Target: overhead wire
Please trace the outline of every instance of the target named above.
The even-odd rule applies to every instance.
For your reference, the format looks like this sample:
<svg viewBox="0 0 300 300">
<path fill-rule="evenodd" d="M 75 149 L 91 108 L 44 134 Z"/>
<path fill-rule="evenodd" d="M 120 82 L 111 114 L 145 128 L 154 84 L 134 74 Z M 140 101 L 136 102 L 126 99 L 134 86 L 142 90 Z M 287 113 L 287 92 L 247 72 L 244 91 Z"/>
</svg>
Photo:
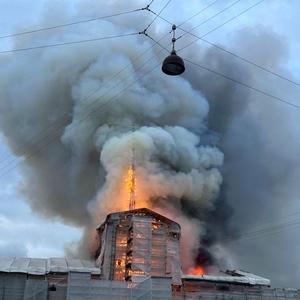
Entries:
<svg viewBox="0 0 300 300">
<path fill-rule="evenodd" d="M 105 106 L 113 101 L 114 101 L 126 90 L 132 86 L 133 86 L 133 84 L 139 80 L 141 76 L 138 76 L 140 77 L 134 79 L 131 83 L 127 85 L 120 91 L 115 95 L 108 99 L 107 101 L 100 105 L 95 109 L 90 111 L 81 118 L 79 119 L 75 125 L 76 126 L 80 125 L 81 123 L 90 117 L 94 113 L 101 109 Z M 28 160 L 30 159 L 43 150 L 51 143 L 55 141 L 58 136 L 59 138 L 59 133 L 58 130 L 62 128 L 60 127 L 59 127 L 55 130 L 57 134 L 58 135 L 54 135 L 51 139 L 46 142 L 48 143 L 44 143 L 37 149 L 35 149 L 28 154 L 24 154 L 24 155 L 23 159 Z M 13 164 L 8 165 L 8 168 L 5 168 L 4 172 L 0 173 L 0 178 L 7 174 L 8 173 L 16 167 L 19 163 L 18 159 L 12 162 L 16 162 L 16 165 L 11 165 Z M 157 68 L 160 64 L 156 65 L 154 65 L 154 67 L 150 69 L 152 70 L 147 71 L 147 74 L 151 73 L 153 70 Z M 47 139 L 50 136 L 46 136 Z M 145 74 L 142 75 L 145 76 Z"/>
<path fill-rule="evenodd" d="M 205 11 L 218 1 L 219 0 L 216 0 L 203 8 L 194 15 L 195 16 Z M 153 48 L 155 45 L 154 43 L 152 46 L 142 53 L 134 58 L 133 61 L 135 61 L 138 59 Z M 121 70 L 114 75 L 112 76 L 110 80 L 114 79 L 117 76 L 130 66 L 131 65 L 130 63 L 127 65 Z M 82 101 L 88 100 L 91 96 L 98 92 L 100 88 L 98 88 L 89 94 L 86 98 L 82 99 Z M 55 120 L 57 121 L 53 122 L 47 130 L 51 129 L 55 129 L 55 127 L 52 127 L 59 121 Z M 31 139 L 29 142 L 30 145 L 35 143 L 38 142 L 36 137 L 33 138 L 36 140 Z M 14 163 L 12 162 L 18 161 L 18 158 L 12 158 L 14 159 L 10 159 L 10 163 Z M 158 42 L 165 38 L 165 37 L 169 34 L 167 33 L 158 40 Z M 184 24 L 188 21 L 192 18 L 189 18 L 184 21 L 180 24 Z M 147 5 L 148 9 L 153 2 L 153 0 Z M 65 120 L 61 120 L 62 122 L 62 126 L 59 126 L 58 129 L 62 127 L 64 123 Z M 68 117 L 67 113 L 60 117 Z M 7 161 L 7 159 L 3 159 L 0 163 Z M 146 63 L 153 59 L 151 58 L 146 61 Z M 44 132 L 44 130 L 38 134 L 39 135 Z M 118 86 L 118 83 L 117 85 L 112 88 L 115 88 Z M 208 18 L 212 20 L 213 17 Z M 95 103 L 98 98 L 93 102 Z M 152 39 L 152 40 L 156 42 L 156 41 Z"/>
<path fill-rule="evenodd" d="M 279 223 L 274 226 L 271 226 L 252 231 L 244 232 L 239 233 L 239 237 L 226 239 L 222 242 L 228 243 L 237 242 L 237 241 L 246 240 L 252 240 L 260 238 L 269 236 L 271 235 L 280 233 L 288 229 L 292 228 L 294 229 L 300 227 L 300 219 L 296 219 L 283 223 Z"/>
<path fill-rule="evenodd" d="M 297 82 L 287 77 L 277 73 L 269 69 L 239 55 L 221 46 L 211 42 L 203 38 L 204 37 L 208 35 L 212 32 L 219 28 L 218 27 L 218 26 L 211 31 L 208 32 L 201 36 L 195 34 L 191 32 L 199 26 L 199 25 L 196 26 L 189 30 L 182 28 L 182 24 L 186 23 L 184 22 L 177 26 L 177 28 L 181 29 L 183 31 L 187 34 L 191 35 L 197 38 L 197 40 L 195 40 L 189 44 L 177 50 L 178 53 L 191 45 L 198 40 L 200 40 L 214 47 L 235 57 L 262 70 L 275 76 L 298 86 L 300 86 L 300 83 Z M 265 0 L 260 0 L 230 19 L 220 25 L 221 26 L 223 26 L 231 21 L 236 18 L 263 2 Z M 172 22 L 161 16 L 157 16 L 166 22 L 172 26 Z M 156 14 L 155 12 L 151 10 L 152 13 Z M 184 35 L 180 36 L 181 37 Z"/>
<path fill-rule="evenodd" d="M 223 26 L 246 12 L 264 1 L 265 0 L 260 0 L 241 12 L 237 15 L 231 18 L 217 27 L 201 36 L 195 34 L 191 32 L 199 26 L 199 25 L 196 26 L 189 30 L 182 28 L 182 24 L 186 23 L 187 22 L 182 23 L 176 27 L 185 32 L 186 33 L 180 36 L 180 37 L 175 40 L 177 40 L 187 34 L 191 35 L 197 38 L 198 39 L 191 42 L 191 43 L 177 50 L 177 52 L 180 52 L 194 43 L 198 40 L 200 40 L 214 47 L 235 57 L 262 70 L 275 76 L 298 86 L 300 86 L 300 83 L 297 82 L 293 80 L 275 72 L 266 68 L 235 53 L 203 38 L 212 32 L 219 28 L 219 26 Z M 152 10 L 149 10 L 153 13 L 156 14 L 159 18 L 163 20 L 172 26 L 172 22 L 171 22 L 165 18 L 157 14 Z M 231 8 L 232 4 L 231 5 L 226 8 L 227 9 Z M 235 5 L 238 1 L 237 1 L 233 3 Z M 156 41 L 154 40 L 150 37 L 155 43 Z M 218 12 L 217 14 L 213 16 L 215 16 L 219 14 Z M 202 22 L 200 25 L 204 24 Z M 214 4 L 216 1 L 212 3 Z"/>
<path fill-rule="evenodd" d="M 220 0 L 216 0 L 212 2 L 199 11 L 197 12 L 193 15 L 178 25 L 177 27 L 180 27 L 188 22 L 200 14 L 207 9 L 212 6 L 217 2 Z"/>
<path fill-rule="evenodd" d="M 184 58 L 183 59 L 193 65 L 198 67 L 211 73 L 213 73 L 224 78 L 240 85 L 257 92 L 266 96 L 270 98 L 272 98 L 278 101 L 286 104 L 292 107 L 300 109 L 300 105 L 298 105 L 294 103 L 277 96 L 273 95 L 258 88 L 254 87 L 249 84 L 243 82 L 237 79 L 235 79 L 218 71 L 211 69 L 205 66 L 199 64 L 187 58 L 182 57 Z"/>
<path fill-rule="evenodd" d="M 283 229 L 283 227 L 279 227 L 281 226 L 279 224 L 278 226 L 255 231 L 251 232 L 245 233 L 242 238 L 246 238 L 248 237 L 248 239 L 260 238 L 260 237 L 276 233 L 280 232 L 277 230 L 279 229 Z M 281 225 L 282 226 L 291 227 L 291 226 L 300 225 L 300 222 L 292 222 L 294 223 L 289 223 Z M 131 86 L 135 83 L 135 81 L 125 87 L 125 89 L 129 88 Z M 124 90 L 121 90 L 118 95 L 114 96 L 114 98 L 118 97 L 123 91 Z M 157 65 L 152 68 L 149 73 L 153 71 L 158 65 Z M 103 106 L 107 104 L 111 101 L 110 100 L 104 103 L 103 102 Z M 189 62 L 193 64 L 195 64 L 196 63 L 186 60 Z M 155 40 L 151 38 L 154 42 L 156 42 Z M 226 78 L 231 80 L 233 80 L 230 78 Z M 27 157 L 28 160 L 31 157 Z M 273 230 L 271 233 L 270 230 Z M 116 73 L 119 74 L 120 72 Z M 239 241 L 241 238 L 238 239 Z M 235 242 L 237 239 L 234 240 Z M 122 68 L 121 72 L 123 70 Z M 99 108 L 98 106 L 97 110 Z M 278 231 L 273 231 L 276 230 Z"/>
<path fill-rule="evenodd" d="M 300 105 L 298 105 L 294 103 L 277 96 L 271 94 L 241 81 L 233 78 L 227 75 L 194 62 L 192 60 L 183 57 L 184 60 L 202 69 L 227 79 L 231 81 L 241 85 L 247 88 L 255 91 L 268 97 L 273 98 L 276 100 L 296 108 L 300 108 Z M 233 17 L 221 24 L 216 27 L 203 35 L 201 38 L 216 30 L 245 13 L 249 11 L 252 8 L 263 2 L 265 0 L 260 0 Z M 151 37 L 150 38 L 163 49 L 167 51 L 169 51 L 165 47 L 156 41 Z M 192 43 L 191 43 L 186 46 L 176 51 L 178 52 L 190 46 Z M 199 24 L 191 29 L 191 31 L 199 26 Z M 232 5 L 226 7 L 228 9 L 233 6 Z M 234 3 L 236 4 L 240 1 L 236 1 Z M 169 23 L 172 23 L 167 20 L 165 20 Z M 188 35 L 189 32 L 184 33 Z M 218 13 L 213 16 L 220 14 Z M 204 22 L 200 23 L 203 24 Z M 192 42 L 194 43 L 195 41 Z"/>
<path fill-rule="evenodd" d="M 298 86 L 300 86 L 300 83 L 297 82 L 289 78 L 284 76 L 256 63 L 233 52 L 225 48 L 200 37 L 192 33 L 189 33 L 192 35 L 196 37 L 202 41 L 218 49 L 239 59 L 260 69 L 281 79 L 289 82 Z"/>
<path fill-rule="evenodd" d="M 202 12 L 209 8 L 210 6 L 214 4 L 215 3 L 211 3 L 211 4 L 207 6 L 203 9 L 200 11 Z M 149 49 L 144 52 L 146 52 L 152 48 L 153 48 L 154 45 L 152 45 Z M 163 36 L 159 41 L 168 35 L 169 34 L 167 34 Z M 17 159 L 19 158 L 15 158 L 12 162 L 19 160 Z M 151 58 L 152 59 L 148 59 L 145 64 L 151 60 L 153 59 Z M 210 19 L 214 18 L 214 16 L 212 16 L 208 19 Z M 58 129 L 62 126 L 60 126 L 56 129 Z M 158 64 L 156 67 L 157 67 L 160 65 Z M 126 66 L 124 69 L 125 69 L 128 67 Z M 31 154 L 30 157 L 32 156 Z"/>
<path fill-rule="evenodd" d="M 155 21 L 161 14 L 166 8 L 170 3 L 173 0 L 168 0 L 165 4 L 161 9 L 157 15 L 156 13 L 156 16 L 154 18 L 148 25 L 144 30 L 143 33 L 147 33 L 146 32 Z M 152 10 L 148 7 L 150 7 L 150 4 L 147 8 L 150 12 Z"/>
<path fill-rule="evenodd" d="M 142 53 L 134 58 L 134 62 L 135 61 L 149 51 L 156 45 L 154 44 Z M 62 120 L 62 126 L 59 126 L 53 127 L 57 122 L 58 121 L 53 122 L 53 123 L 50 127 L 50 129 L 53 129 L 58 130 L 64 126 L 64 121 L 66 120 Z M 127 65 L 121 70 L 114 75 L 111 79 L 115 78 L 117 76 L 129 67 L 131 65 L 130 63 Z M 86 98 L 81 101 L 83 101 L 96 93 L 99 89 L 99 88 L 97 89 L 91 93 Z M 215 3 L 216 2 L 214 2 L 200 10 L 203 12 Z M 11 164 L 19 160 L 19 158 L 12 158 L 14 159 L 10 161 L 10 165 Z M 154 58 L 149 58 L 142 66 L 142 67 L 151 60 Z M 32 139 L 31 138 L 30 144 L 36 143 L 37 142 Z M 168 33 L 159 39 L 159 41 L 166 37 L 168 34 Z M 91 103 L 92 105 L 100 98 L 96 98 L 94 102 Z M 151 72 L 157 67 L 161 64 L 157 64 L 153 70 L 151 70 Z M 65 114 L 61 117 L 68 117 L 68 114 Z M 13 168 L 10 168 L 9 171 L 14 168 L 17 166 L 13 166 Z M 213 17 L 213 16 L 209 18 L 210 19 L 214 18 Z M 115 89 L 116 85 L 112 88 Z M 49 137 L 49 135 L 45 136 L 48 137 Z M 2 177 L 1 175 L 0 173 L 0 177 Z M 101 97 L 105 95 L 100 96 Z M 22 154 L 25 155 L 25 153 Z M 32 157 L 32 155 L 29 156 Z M 151 4 L 153 1 L 150 3 Z M 52 141 L 54 140 L 53 138 Z M 2 162 L 4 161 L 3 159 Z M 7 167 L 6 165 L 5 168 Z M 5 174 L 7 173 L 6 171 Z"/>
<path fill-rule="evenodd" d="M 146 6 L 145 8 L 140 8 L 128 11 L 121 12 L 109 15 L 101 16 L 93 18 L 86 19 L 72 22 L 55 25 L 36 29 L 28 30 L 26 31 L 9 34 L 3 35 L 0 36 L 0 39 L 7 38 L 36 33 L 39 32 L 46 31 L 59 28 L 72 26 L 75 25 L 97 21 L 106 19 L 114 17 L 128 14 L 141 11 L 146 10 Z M 153 2 L 152 0 L 150 4 Z"/>
<path fill-rule="evenodd" d="M 265 0 L 260 0 L 240 13 L 218 26 L 206 33 L 201 36 L 196 35 L 191 32 L 179 27 L 181 30 L 185 31 L 186 34 L 190 34 L 205 42 L 208 43 L 214 47 L 231 55 L 258 68 L 279 78 L 294 84 L 300 86 L 298 82 L 292 80 L 282 75 L 270 70 L 251 61 L 222 47 L 203 39 L 203 37 L 216 30 L 222 26 L 226 24 L 242 14 L 248 11 L 252 8 L 263 2 Z M 248 88 L 250 88 L 265 95 L 265 96 L 272 97 L 279 101 L 280 101 L 297 108 L 300 108 L 298 105 L 291 102 L 270 94 L 261 90 L 250 86 L 236 79 L 235 82 L 240 84 Z M 230 80 L 235 81 L 231 78 L 230 77 L 220 73 L 221 72 L 214 71 L 210 69 L 210 71 L 217 74 L 222 76 Z M 155 40 L 150 36 L 147 36 L 152 40 L 161 47 L 167 51 L 166 47 L 165 47 Z M 188 47 L 196 41 L 194 41 L 176 51 L 179 52 Z M 162 19 L 167 22 L 171 25 L 172 23 L 166 19 L 159 16 Z M 190 63 L 195 64 L 195 63 L 187 59 L 184 59 Z M 201 66 L 204 70 L 205 67 L 208 71 L 209 69 L 207 67 Z M 192 27 L 195 28 L 197 27 Z"/>
<path fill-rule="evenodd" d="M 151 46 L 151 47 L 142 53 L 142 54 L 135 58 L 136 59 L 137 59 L 145 53 L 149 51 L 149 50 L 153 48 L 154 45 Z M 153 2 L 153 0 L 144 8 L 140 10 L 148 10 L 150 6 Z M 172 0 L 169 0 L 164 6 L 161 10 L 160 13 L 166 8 L 171 1 Z M 118 74 L 120 73 L 124 70 L 129 66 L 129 63 L 126 67 L 116 74 Z M 13 162 L 19 160 L 16 158 L 10 161 L 12 161 Z M 150 24 L 150 25 L 154 22 L 156 18 L 154 18 L 154 19 Z M 92 92 L 92 94 L 96 93 L 98 89 L 96 91 Z M 58 129 L 62 127 L 64 125 L 60 126 L 59 125 Z M 166 34 L 162 39 L 163 38 L 169 34 Z M 87 98 L 88 98 L 91 96 L 89 95 Z M 63 124 L 65 123 L 63 122 L 62 122 Z M 148 28 L 150 27 L 149 25 Z M 145 29 L 144 32 L 146 31 Z"/>
<path fill-rule="evenodd" d="M 135 32 L 123 34 L 107 36 L 89 39 L 83 40 L 64 42 L 51 44 L 41 45 L 29 47 L 13 49 L 6 50 L 0 51 L 0 54 L 12 53 L 16 52 L 20 52 L 39 49 L 54 47 L 69 45 L 79 44 L 84 43 L 110 39 L 135 35 L 141 34 L 146 32 L 163 11 L 169 4 L 173 0 L 168 0 L 164 6 L 151 22 L 146 28 L 143 32 Z M 93 21 L 101 19 L 101 17 L 95 18 L 87 20 L 70 23 L 58 25 L 46 28 L 19 33 L 14 34 L 9 36 L 14 36 L 31 33 L 40 31 L 44 30 L 48 30 L 65 26 L 68 26 L 81 23 Z M 127 12 L 112 15 L 108 16 L 102 17 L 102 19 L 114 16 L 118 16 L 123 14 L 127 14 L 131 12 L 135 12 L 143 10 L 149 10 L 149 6 L 153 1 L 144 8 L 138 9 Z M 3 37 L 9 37 L 8 36 L 1 36 Z"/>
<path fill-rule="evenodd" d="M 152 72 L 155 68 L 159 66 L 160 64 L 156 65 L 151 71 Z M 146 61 L 145 64 L 150 60 L 152 59 L 150 59 Z M 152 48 L 153 47 L 149 48 L 146 52 Z M 127 86 L 125 89 L 128 88 Z M 214 16 L 210 17 L 213 18 L 213 17 Z M 215 31 L 217 29 L 216 27 Z M 219 25 L 218 28 L 220 27 Z M 165 48 L 164 50 L 166 50 Z M 136 79 L 135 81 L 137 81 Z M 1 174 L 0 176 L 1 178 Z M 126 68 L 126 67 L 125 66 L 125 68 Z M 99 108 L 99 107 L 98 106 L 98 108 Z M 30 155 L 30 157 L 31 157 L 31 156 Z"/>
<path fill-rule="evenodd" d="M 0 54 L 10 53 L 27 51 L 30 50 L 40 49 L 54 47 L 69 45 L 74 44 L 78 44 L 97 41 L 104 40 L 106 40 L 115 38 L 126 37 L 140 34 L 137 32 L 131 32 L 133 33 L 128 33 L 116 35 L 107 36 L 89 39 L 83 40 L 74 41 L 58 43 L 43 45 L 29 47 L 23 48 L 19 48 L 1 51 L 0 50 Z"/>
<path fill-rule="evenodd" d="M 278 229 L 283 228 L 279 226 L 287 226 L 300 225 L 300 220 L 299 222 L 287 223 L 288 224 L 279 225 L 275 227 L 271 228 L 268 228 L 251 232 L 245 233 L 245 237 L 247 235 L 255 235 L 254 237 L 258 238 L 257 234 L 270 234 L 270 230 L 273 229 Z M 126 89 L 131 86 L 135 83 L 135 81 L 133 82 L 124 89 Z M 151 73 L 158 65 L 154 66 L 150 71 Z M 190 63 L 194 64 L 196 63 L 189 61 L 191 60 L 184 59 Z M 114 96 L 114 98 L 120 95 L 123 91 L 122 89 L 117 96 Z M 104 103 L 103 102 L 103 106 L 107 104 L 110 100 Z M 268 96 L 271 96 L 272 98 L 272 95 L 265 94 Z M 154 42 L 156 42 L 155 40 L 151 38 Z M 220 72 L 218 75 L 222 75 Z M 231 80 L 233 80 L 230 78 L 226 78 Z M 199 67 L 204 67 L 202 66 L 201 66 Z M 211 70 L 210 70 L 208 71 L 213 71 Z M 118 71 L 117 75 L 119 73 Z M 99 108 L 98 106 L 97 110 Z M 249 87 L 248 85 L 247 87 Z M 290 104 L 289 102 L 288 104 Z"/>
<path fill-rule="evenodd" d="M 210 19 L 214 17 L 213 16 L 211 17 L 210 18 Z M 60 127 L 59 125 L 58 130 Z M 148 59 L 147 63 L 149 61 Z M 153 47 L 149 48 L 150 49 Z M 48 137 L 47 135 L 46 137 Z M 17 160 L 16 158 L 15 160 Z M 147 52 L 147 51 L 146 50 L 146 52 Z M 92 102 L 92 104 L 93 104 L 93 103 Z"/>
<path fill-rule="evenodd" d="M 223 13 L 237 4 L 242 0 L 237 0 L 235 1 L 229 5 L 227 6 L 223 9 L 212 16 L 212 18 L 213 18 Z M 203 25 L 209 21 L 210 19 L 210 18 L 206 20 L 190 29 L 190 31 L 192 31 L 197 28 Z M 177 40 L 181 38 L 187 34 L 185 33 L 183 34 L 177 38 Z"/>
</svg>

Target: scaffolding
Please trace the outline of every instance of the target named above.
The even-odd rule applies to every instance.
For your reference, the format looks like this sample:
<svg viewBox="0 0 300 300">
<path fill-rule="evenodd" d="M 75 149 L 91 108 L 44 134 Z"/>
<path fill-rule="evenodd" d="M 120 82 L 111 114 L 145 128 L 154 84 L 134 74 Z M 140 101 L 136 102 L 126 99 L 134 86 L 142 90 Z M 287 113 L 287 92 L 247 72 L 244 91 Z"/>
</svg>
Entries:
<svg viewBox="0 0 300 300">
<path fill-rule="evenodd" d="M 98 280 L 90 280 L 87 274 L 70 273 L 69 276 L 67 296 L 67 300 L 105 300 L 109 299 L 114 300 L 171 300 L 172 295 L 171 290 L 171 283 L 170 278 L 157 278 L 145 277 L 140 281 L 135 283 L 122 281 Z"/>
<path fill-rule="evenodd" d="M 268 279 L 239 270 L 235 270 L 213 275 L 196 275 L 182 274 L 180 264 L 179 250 L 180 226 L 175 222 L 148 209 L 144 208 L 108 215 L 105 222 L 97 228 L 99 236 L 99 246 L 95 255 L 96 261 L 61 258 L 36 259 L 26 258 L 0 258 L 0 300 L 99 300 L 103 299 L 120 300 L 172 300 L 220 299 L 243 300 L 300 300 L 300 290 L 292 289 L 272 289 Z"/>
<path fill-rule="evenodd" d="M 136 209 L 136 210 L 112 214 L 108 216 L 106 221 L 98 228 L 99 235 L 101 243 L 97 252 L 97 263 L 102 270 L 102 279 L 109 280 L 123 280 L 127 281 L 142 280 L 149 276 L 172 277 L 172 283 L 178 285 L 181 283 L 181 269 L 179 251 L 180 225 L 162 216 L 147 209 Z"/>
<path fill-rule="evenodd" d="M 240 291 L 224 292 L 212 290 L 210 291 L 206 291 L 204 290 L 200 292 L 173 292 L 172 300 L 196 300 L 200 299 L 213 300 L 293 300 L 300 299 L 300 295 L 299 291 L 286 289 L 279 289 L 263 288 L 265 289 L 254 291 L 249 290 L 247 291 Z"/>
</svg>

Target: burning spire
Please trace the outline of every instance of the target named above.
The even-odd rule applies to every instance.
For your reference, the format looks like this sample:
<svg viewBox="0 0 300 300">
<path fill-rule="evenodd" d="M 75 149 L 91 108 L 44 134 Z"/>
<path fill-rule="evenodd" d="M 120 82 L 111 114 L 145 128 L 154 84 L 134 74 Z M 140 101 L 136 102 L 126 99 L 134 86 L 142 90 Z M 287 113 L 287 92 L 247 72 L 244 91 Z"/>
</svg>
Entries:
<svg viewBox="0 0 300 300">
<path fill-rule="evenodd" d="M 131 210 L 135 209 L 136 199 L 136 181 L 135 158 L 135 150 L 133 146 L 132 147 L 132 152 L 131 163 L 127 172 L 126 183 L 127 188 L 129 192 L 129 210 Z"/>
</svg>

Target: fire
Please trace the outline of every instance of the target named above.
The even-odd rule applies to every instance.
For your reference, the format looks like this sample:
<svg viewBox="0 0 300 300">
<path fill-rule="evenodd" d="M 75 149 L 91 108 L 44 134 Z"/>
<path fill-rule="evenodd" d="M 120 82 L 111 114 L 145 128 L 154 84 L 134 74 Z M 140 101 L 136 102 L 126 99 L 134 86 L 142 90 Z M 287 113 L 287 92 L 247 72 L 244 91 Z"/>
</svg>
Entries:
<svg viewBox="0 0 300 300">
<path fill-rule="evenodd" d="M 126 187 L 129 192 L 130 193 L 134 193 L 135 191 L 135 173 L 132 165 L 131 164 L 129 168 L 128 168 L 125 180 Z"/>
<path fill-rule="evenodd" d="M 197 267 L 191 268 L 189 269 L 187 273 L 191 275 L 201 275 L 205 274 L 205 272 L 204 268 L 200 266 L 195 266 Z"/>
</svg>

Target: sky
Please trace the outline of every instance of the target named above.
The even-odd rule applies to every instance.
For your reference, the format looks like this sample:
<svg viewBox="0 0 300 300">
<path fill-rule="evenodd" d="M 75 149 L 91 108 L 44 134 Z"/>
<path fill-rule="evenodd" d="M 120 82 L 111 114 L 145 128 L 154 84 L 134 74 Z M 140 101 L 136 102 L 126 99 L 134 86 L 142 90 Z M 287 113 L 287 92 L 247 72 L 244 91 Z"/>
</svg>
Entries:
<svg viewBox="0 0 300 300">
<path fill-rule="evenodd" d="M 18 161 L 9 148 L 4 137 L 0 135 L 0 252 L 1 256 L 51 257 L 64 255 L 65 246 L 80 239 L 83 233 L 82 229 L 66 224 L 60 218 L 47 217 L 32 212 L 20 188 L 23 179 L 19 167 Z M 247 28 L 262 26 L 277 33 L 288 47 L 288 59 L 285 65 L 285 70 L 291 74 L 296 81 L 300 82 L 300 62 L 298 58 L 300 51 L 300 41 L 298 37 L 300 5 L 298 0 L 265 0 L 254 8 L 206 37 L 211 42 L 223 45 L 237 54 L 247 44 L 247 40 L 243 41 L 243 45 L 234 44 L 235 33 Z M 41 21 L 41 15 L 45 13 L 45 1 L 21 0 L 10 1 L 6 0 L 0 0 L 0 36 L 18 31 L 20 28 L 38 28 Z M 212 1 L 193 0 L 187 1 L 173 0 L 164 11 L 162 15 L 176 24 L 187 18 Z M 299 240 L 300 232 L 299 227 L 293 227 L 285 230 L 279 234 L 275 232 L 272 236 L 262 237 L 266 243 L 270 243 L 279 249 L 283 242 L 287 247 L 277 259 L 282 259 L 290 253 L 300 265 L 298 248 L 288 246 L 292 240 Z M 251 250 L 257 247 L 262 256 L 268 255 L 257 246 L 263 241 L 244 239 L 230 245 L 230 251 L 237 252 L 244 250 L 245 256 L 240 255 L 237 261 L 232 262 L 233 266 L 239 265 L 248 267 L 246 260 Z M 198 35 L 205 32 L 223 22 L 224 18 L 229 18 L 257 1 L 243 0 L 230 10 L 214 19 L 195 31 Z M 293 215 L 296 219 L 300 210 L 300 199 L 296 198 L 284 199 L 287 203 L 279 214 L 283 222 L 287 216 Z M 273 92 L 299 105 L 299 89 L 292 87 L 289 94 L 275 86 Z M 296 121 L 300 112 L 297 108 L 287 108 L 271 99 L 264 98 L 260 101 L 267 101 L 269 107 L 281 105 L 283 110 L 291 109 L 291 119 Z M 71 18 L 74 4 L 78 1 L 65 1 L 64 6 L 69 7 L 70 14 L 66 18 L 58 21 L 60 23 L 76 20 Z M 234 1 L 220 0 L 206 15 L 219 11 L 226 5 Z M 12 46 L 10 39 L 2 39 L 0 51 L 8 50 Z M 283 281 L 275 278 L 275 283 L 296 285 L 296 280 L 284 277 Z M 165 2 L 154 0 L 152 7 L 154 11 L 159 11 Z M 273 216 L 266 217 L 264 225 L 273 224 L 280 220 L 274 220 Z M 168 26 L 160 20 L 156 20 L 161 31 L 167 30 Z M 295 141 L 286 139 L 282 143 L 287 147 L 292 147 Z M 290 186 L 297 188 L 298 182 L 292 177 Z M 263 272 L 263 268 L 256 266 L 251 271 Z M 196 18 L 190 23 L 194 25 L 199 24 L 200 20 Z M 296 134 L 287 132 L 287 136 L 298 138 Z M 93 16 L 103 15 L 102 13 L 93 12 Z M 253 55 L 261 49 L 253 49 Z M 92 16 L 83 14 L 82 19 Z M 14 161 L 12 165 L 6 166 L 12 160 Z M 266 117 L 259 111 L 261 118 Z M 299 129 L 295 123 L 294 130 Z M 260 61 L 262 65 L 268 62 Z M 254 229 L 262 227 L 257 225 Z M 47 26 L 53 25 L 46 22 Z M 88 10 L 82 10 L 86 14 Z M 251 57 L 252 48 L 249 52 Z M 268 270 L 273 268 L 269 265 Z M 121 10 L 125 7 L 122 4 Z M 199 41 L 198 46 L 202 46 Z"/>
</svg>

